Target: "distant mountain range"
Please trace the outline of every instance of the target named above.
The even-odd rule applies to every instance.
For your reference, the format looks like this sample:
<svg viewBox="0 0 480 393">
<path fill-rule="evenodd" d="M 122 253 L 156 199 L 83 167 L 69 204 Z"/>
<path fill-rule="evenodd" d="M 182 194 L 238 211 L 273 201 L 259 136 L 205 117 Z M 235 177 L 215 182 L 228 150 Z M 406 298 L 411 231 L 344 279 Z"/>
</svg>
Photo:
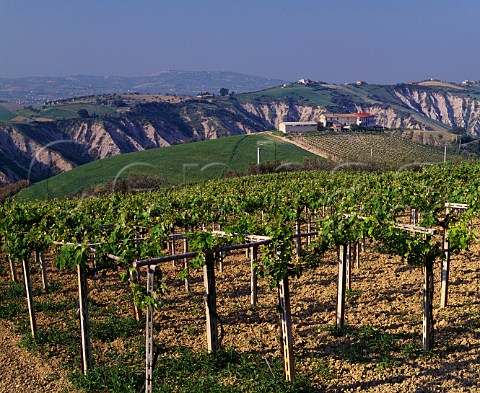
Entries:
<svg viewBox="0 0 480 393">
<path fill-rule="evenodd" d="M 480 84 L 465 85 L 446 83 L 438 81 L 391 85 L 358 84 L 334 85 L 306 80 L 301 83 L 290 83 L 254 92 L 205 98 L 139 94 L 111 94 L 68 99 L 41 106 L 32 106 L 17 110 L 13 106 L 0 103 L 0 185 L 23 179 L 36 181 L 93 160 L 129 152 L 232 135 L 246 134 L 276 129 L 281 121 L 317 121 L 324 112 L 336 113 L 369 112 L 375 115 L 378 125 L 389 129 L 451 131 L 470 139 L 480 136 Z M 449 142 L 438 133 L 438 138 L 431 141 L 423 139 L 418 141 L 444 144 Z M 232 84 L 224 83 L 225 88 L 231 88 Z M 478 150 L 477 145 L 468 144 Z"/>
<path fill-rule="evenodd" d="M 27 104 L 42 104 L 60 99 L 82 96 L 118 93 L 116 94 L 135 92 L 151 94 L 165 94 L 185 96 L 193 96 L 207 91 L 217 95 L 221 87 L 239 93 L 260 90 L 286 82 L 278 79 L 271 79 L 233 72 L 182 71 L 170 70 L 146 76 L 136 77 L 108 76 L 96 76 L 80 75 L 64 77 L 28 77 L 12 79 L 0 78 L 0 101 Z"/>
</svg>

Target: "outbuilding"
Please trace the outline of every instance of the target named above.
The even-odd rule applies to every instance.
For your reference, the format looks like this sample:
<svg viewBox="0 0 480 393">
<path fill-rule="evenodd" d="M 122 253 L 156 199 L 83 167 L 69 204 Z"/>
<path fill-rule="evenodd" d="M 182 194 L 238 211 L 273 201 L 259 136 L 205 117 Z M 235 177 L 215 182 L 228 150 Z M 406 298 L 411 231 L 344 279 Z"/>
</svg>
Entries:
<svg viewBox="0 0 480 393">
<path fill-rule="evenodd" d="M 281 122 L 280 124 L 279 122 L 278 130 L 286 134 L 289 133 L 295 133 L 314 132 L 318 130 L 318 123 L 316 122 Z"/>
</svg>

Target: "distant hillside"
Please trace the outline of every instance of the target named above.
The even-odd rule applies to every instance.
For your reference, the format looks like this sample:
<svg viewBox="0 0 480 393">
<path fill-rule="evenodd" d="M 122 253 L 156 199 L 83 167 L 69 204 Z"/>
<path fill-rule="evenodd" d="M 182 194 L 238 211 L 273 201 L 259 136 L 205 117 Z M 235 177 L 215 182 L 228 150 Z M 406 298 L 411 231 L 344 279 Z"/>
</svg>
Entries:
<svg viewBox="0 0 480 393">
<path fill-rule="evenodd" d="M 128 177 L 133 178 L 147 175 L 151 177 L 163 179 L 162 185 L 166 187 L 218 178 L 229 175 L 230 172 L 247 173 L 248 166 L 257 164 L 257 148 L 260 147 L 261 162 L 277 162 L 277 168 L 286 167 L 304 162 L 306 157 L 315 157 L 315 161 L 326 162 L 327 160 L 316 157 L 312 154 L 285 141 L 281 141 L 272 136 L 263 133 L 255 135 L 242 135 L 195 143 L 174 146 L 121 155 L 96 161 L 90 163 L 40 182 L 22 191 L 18 197 L 28 199 L 59 198 L 76 195 L 88 190 L 92 190 L 96 184 L 102 184 L 118 178 L 117 191 L 121 180 Z M 116 187 L 113 182 L 112 188 Z"/>
<path fill-rule="evenodd" d="M 310 86 L 293 84 L 247 93 L 224 97 L 200 98 L 139 94 L 89 96 L 63 100 L 45 106 L 32 106 L 0 117 L 0 185 L 24 179 L 34 182 L 94 160 L 125 153 L 160 147 L 276 129 L 281 121 L 318 121 L 320 115 L 326 112 L 338 113 L 364 111 L 375 115 L 380 128 L 404 130 L 403 135 L 418 141 L 440 145 L 468 146 L 469 152 L 479 154 L 478 144 L 471 143 L 471 138 L 477 138 L 480 132 L 480 85 L 450 87 L 446 83 L 432 86 L 415 84 L 381 85 L 338 85 L 314 84 Z M 413 132 L 420 131 L 438 131 L 438 137 Z M 461 135 L 447 136 L 451 131 Z"/>
<path fill-rule="evenodd" d="M 96 76 L 78 75 L 66 77 L 29 77 L 13 79 L 0 78 L 0 100 L 26 104 L 44 104 L 45 102 L 80 96 L 106 94 L 136 92 L 148 94 L 165 94 L 187 96 L 193 96 L 206 91 L 217 94 L 222 87 L 237 92 L 247 92 L 263 89 L 284 83 L 282 80 L 272 79 L 232 72 L 184 71 L 169 70 L 160 72 L 152 75 L 139 77 L 105 76 Z"/>
</svg>

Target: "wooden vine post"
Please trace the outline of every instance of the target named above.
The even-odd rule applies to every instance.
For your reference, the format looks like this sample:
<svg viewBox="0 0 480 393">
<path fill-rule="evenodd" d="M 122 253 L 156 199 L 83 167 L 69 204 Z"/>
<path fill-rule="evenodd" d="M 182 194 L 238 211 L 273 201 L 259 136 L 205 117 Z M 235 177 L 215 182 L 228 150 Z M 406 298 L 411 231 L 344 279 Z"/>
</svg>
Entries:
<svg viewBox="0 0 480 393">
<path fill-rule="evenodd" d="M 417 225 L 419 220 L 419 217 L 417 209 L 411 208 L 410 215 L 410 224 L 413 225 Z"/>
<path fill-rule="evenodd" d="M 423 301 L 423 339 L 422 337 L 423 349 L 424 351 L 428 351 L 433 348 L 434 340 L 434 331 L 433 308 L 434 277 L 433 272 L 433 267 L 434 261 L 428 258 L 427 258 L 423 267 L 424 279 L 422 295 Z"/>
<path fill-rule="evenodd" d="M 450 267 L 450 243 L 448 237 L 448 228 L 445 229 L 443 240 L 443 257 L 442 264 L 441 285 L 440 308 L 443 308 L 447 306 L 448 300 L 449 273 Z M 453 209 L 463 210 L 468 208 L 468 204 L 455 203 L 451 203 L 447 202 L 445 205 L 445 209 L 446 217 L 450 214 Z"/>
<path fill-rule="evenodd" d="M 360 264 L 361 256 L 360 258 L 361 250 L 361 241 L 359 240 L 357 240 L 354 245 L 355 249 L 355 265 L 356 269 L 358 269 L 360 268 Z"/>
<path fill-rule="evenodd" d="M 302 244 L 301 236 L 297 236 L 296 239 L 296 253 L 297 261 L 300 257 L 300 255 Z M 300 218 L 298 218 L 295 225 L 295 230 L 297 235 L 301 235 L 301 227 Z"/>
<path fill-rule="evenodd" d="M 347 245 L 339 245 L 338 270 L 338 274 L 337 297 L 337 304 L 336 325 L 337 329 L 343 329 L 344 327 L 345 308 L 346 286 L 347 264 Z"/>
<path fill-rule="evenodd" d="M 346 279 L 346 290 L 350 291 L 351 289 L 352 275 L 352 246 L 350 241 L 346 245 L 346 259 L 345 263 L 346 267 L 346 275 L 345 273 Z"/>
<path fill-rule="evenodd" d="M 92 365 L 92 358 L 90 342 L 89 327 L 88 305 L 87 301 L 88 295 L 87 280 L 85 268 L 81 264 L 77 265 L 77 270 L 79 294 L 79 308 L 78 312 L 80 321 L 81 335 L 82 371 L 85 376 Z"/>
<path fill-rule="evenodd" d="M 255 264 L 257 262 L 258 252 L 258 246 L 253 246 L 251 249 L 250 257 L 251 277 L 251 304 L 252 306 L 256 306 L 257 302 L 257 270 Z"/>
<path fill-rule="evenodd" d="M 35 251 L 35 256 L 36 262 L 40 264 L 41 270 L 41 274 L 43 289 L 47 289 L 48 287 L 48 283 L 46 267 L 44 256 L 42 252 Z"/>
<path fill-rule="evenodd" d="M 30 278 L 29 263 L 27 257 L 22 261 L 23 267 L 23 271 L 25 288 L 28 307 L 30 324 L 32 337 L 35 337 L 36 333 L 36 321 L 33 301 L 33 297 Z"/>
<path fill-rule="evenodd" d="M 307 246 L 309 246 L 310 245 L 312 241 L 312 237 L 310 233 L 312 231 L 311 218 L 312 218 L 310 214 L 310 213 L 306 207 L 307 213 L 307 233 L 309 233 L 309 235 L 307 237 Z"/>
<path fill-rule="evenodd" d="M 147 307 L 146 318 L 146 357 L 145 363 L 146 367 L 145 384 L 145 393 L 151 393 L 152 389 L 154 353 L 153 329 L 154 309 L 153 303 Z M 154 276 L 156 268 L 156 265 L 148 265 L 147 274 L 147 296 L 151 295 L 154 289 Z"/>
<path fill-rule="evenodd" d="M 130 279 L 133 284 L 138 284 L 139 282 L 139 273 L 138 268 L 135 268 L 131 270 L 129 268 Z M 133 307 L 135 319 L 138 323 L 140 321 L 142 314 L 141 309 L 137 304 L 137 303 L 134 298 L 133 301 Z"/>
<path fill-rule="evenodd" d="M 190 293 L 190 278 L 188 262 L 188 258 L 184 258 L 183 263 L 184 261 L 185 276 L 185 280 L 184 282 L 186 294 Z M 187 237 L 183 237 L 183 251 L 185 255 L 188 251 L 188 241 Z"/>
<path fill-rule="evenodd" d="M 291 382 L 295 379 L 294 356 L 293 349 L 292 326 L 290 302 L 290 298 L 288 280 L 288 276 L 279 281 L 278 288 L 279 306 L 281 314 L 281 332 L 282 336 L 281 339 L 286 380 Z"/>
<path fill-rule="evenodd" d="M 168 246 L 170 253 L 172 256 L 176 255 L 175 246 L 175 238 L 173 235 L 173 238 L 169 241 Z M 177 266 L 176 265 L 176 261 L 174 258 L 172 262 L 173 267 Z"/>
<path fill-rule="evenodd" d="M 448 237 L 448 231 L 446 227 L 445 229 L 443 239 L 443 258 L 442 262 L 441 285 L 441 291 L 440 308 L 446 307 L 448 298 L 449 271 L 450 269 L 450 247 Z M 450 204 L 446 203 L 446 215 L 448 216 L 450 213 Z"/>
<path fill-rule="evenodd" d="M 11 277 L 13 282 L 18 282 L 18 279 L 16 267 L 15 263 L 11 255 L 9 253 L 8 258 L 10 267 Z"/>
<path fill-rule="evenodd" d="M 433 272 L 434 260 L 427 256 L 423 263 L 422 269 L 423 273 L 422 303 L 423 307 L 423 323 L 422 346 L 424 351 L 428 351 L 433 348 L 434 340 L 434 330 L 433 307 L 434 283 L 434 277 Z M 402 224 L 396 224 L 396 227 L 411 233 L 421 233 L 425 242 L 428 242 L 436 231 L 434 229 L 422 227 L 414 225 Z"/>
<path fill-rule="evenodd" d="M 204 280 L 205 296 L 206 318 L 207 349 L 209 353 L 219 348 L 218 330 L 218 326 L 216 304 L 216 296 L 214 262 L 214 253 L 207 253 L 205 259 L 205 264 L 203 267 Z"/>
<path fill-rule="evenodd" d="M 223 273 L 223 254 L 221 251 L 217 253 L 217 257 L 219 270 L 220 273 Z"/>
</svg>

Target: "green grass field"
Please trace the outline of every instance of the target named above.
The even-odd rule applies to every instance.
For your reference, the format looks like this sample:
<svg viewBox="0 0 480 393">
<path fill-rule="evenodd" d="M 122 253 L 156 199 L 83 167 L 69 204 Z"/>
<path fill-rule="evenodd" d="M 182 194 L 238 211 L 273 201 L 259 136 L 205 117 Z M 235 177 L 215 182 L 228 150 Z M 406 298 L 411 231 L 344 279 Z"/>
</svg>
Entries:
<svg viewBox="0 0 480 393">
<path fill-rule="evenodd" d="M 332 98 L 335 93 L 335 90 L 320 86 L 313 88 L 301 85 L 292 85 L 294 86 L 283 88 L 279 87 L 251 93 L 245 93 L 237 95 L 236 98 L 241 101 L 247 101 L 259 98 L 265 101 L 274 100 L 282 100 L 286 98 L 293 99 L 300 102 L 324 106 L 334 105 Z"/>
<path fill-rule="evenodd" d="M 72 170 L 35 184 L 19 193 L 19 197 L 28 199 L 57 198 L 76 195 L 95 184 L 104 183 L 117 177 L 123 178 L 140 174 L 164 177 L 164 187 L 172 186 L 222 177 L 230 171 L 241 172 L 246 172 L 249 164 L 255 164 L 257 160 L 257 148 L 260 147 L 261 162 L 272 161 L 276 159 L 278 164 L 293 162 L 302 163 L 305 157 L 312 157 L 312 154 L 287 142 L 281 141 L 267 134 L 260 134 L 235 136 L 212 140 L 179 145 L 125 154 L 89 163 Z"/>
<path fill-rule="evenodd" d="M 117 112 L 114 108 L 103 105 L 96 105 L 90 102 L 83 102 L 71 102 L 34 108 L 30 107 L 16 111 L 14 115 L 8 115 L 9 112 L 4 113 L 6 109 L 2 113 L 2 108 L 0 105 L 0 120 L 11 120 L 17 116 L 28 119 L 25 121 L 33 121 L 39 118 L 44 119 L 58 120 L 79 118 L 78 110 L 84 109 L 88 111 L 89 116 L 100 116 L 105 115 L 116 116 Z"/>
</svg>

